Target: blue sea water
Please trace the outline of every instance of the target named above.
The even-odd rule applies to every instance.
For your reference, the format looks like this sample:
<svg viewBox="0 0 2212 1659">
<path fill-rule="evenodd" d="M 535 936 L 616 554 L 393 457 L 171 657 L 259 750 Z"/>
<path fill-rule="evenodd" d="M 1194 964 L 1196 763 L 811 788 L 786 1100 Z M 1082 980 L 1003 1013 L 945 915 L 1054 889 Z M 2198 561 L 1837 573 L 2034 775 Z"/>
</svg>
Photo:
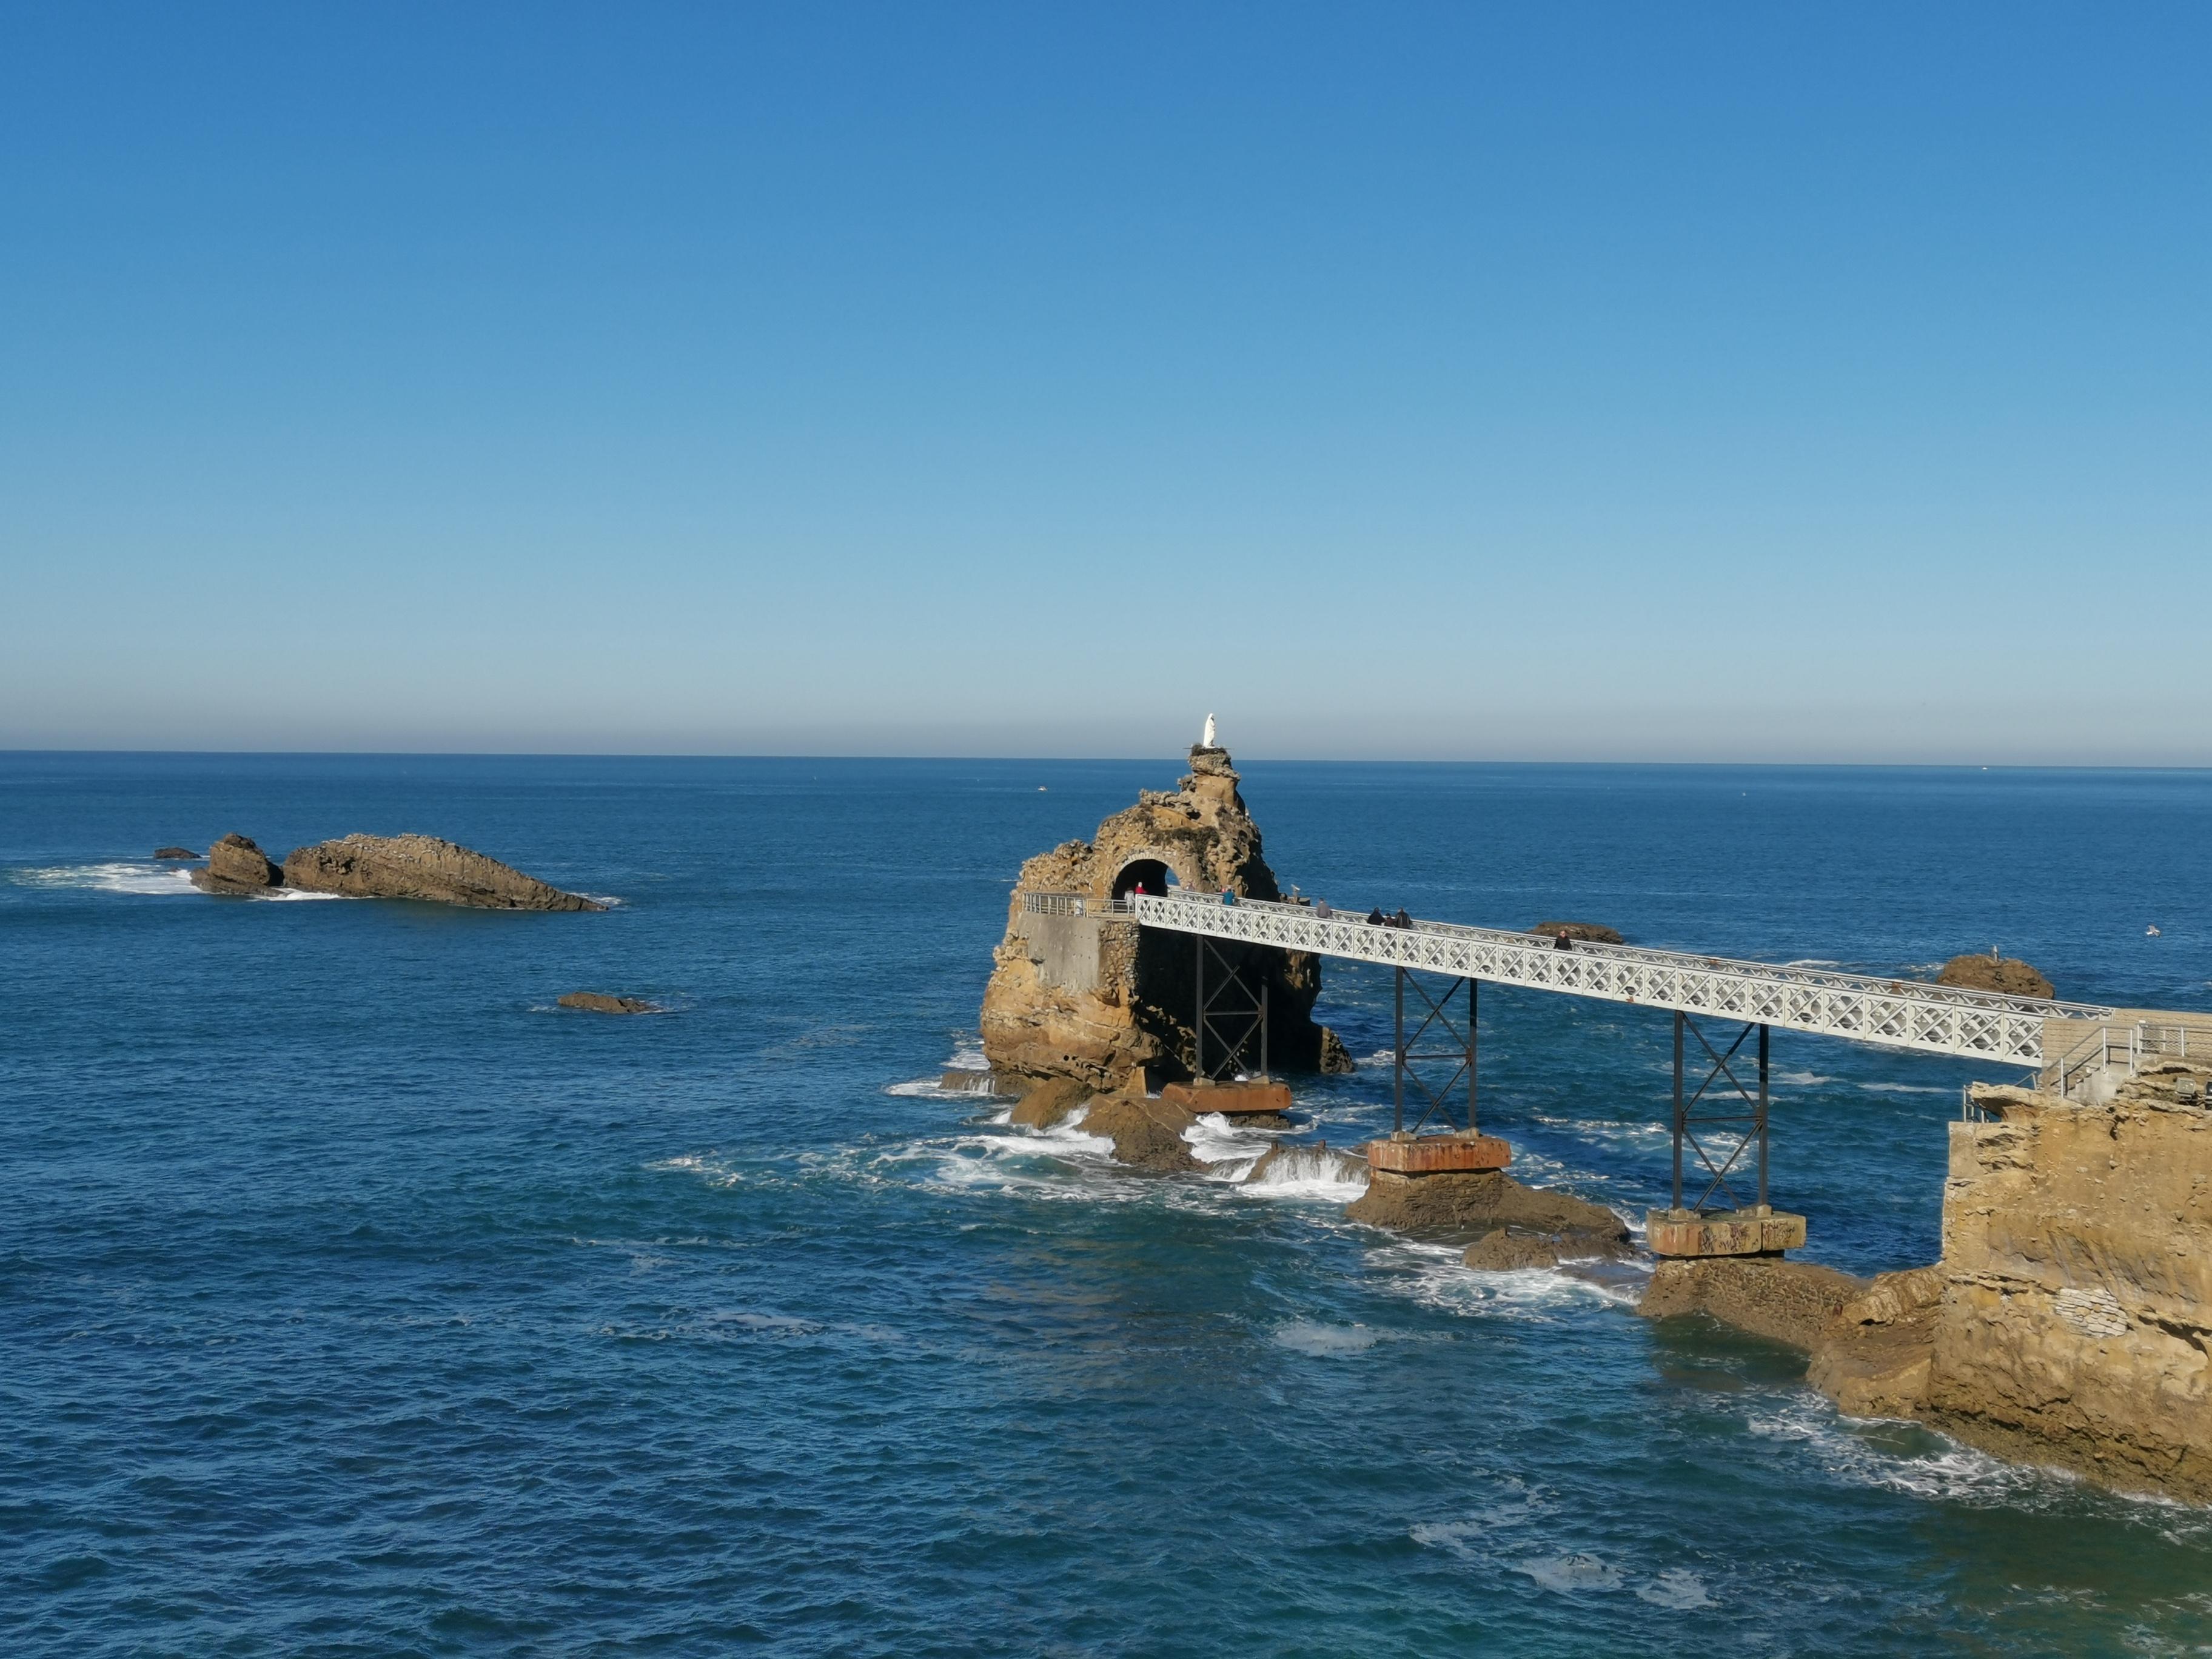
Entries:
<svg viewBox="0 0 2212 1659">
<path fill-rule="evenodd" d="M 0 757 L 0 1650 L 10 1654 L 2131 1654 L 2212 1650 L 2212 1516 L 2006 1466 L 1913 1427 L 1840 1420 L 1784 1351 L 1701 1322 L 1638 1320 L 1623 1288 L 1548 1273 L 1493 1275 L 1340 1218 L 1347 1192 L 1122 1172 L 1079 1131 L 1035 1135 L 929 1081 L 975 1044 L 975 1010 L 1018 864 L 1175 777 L 1174 757 L 1151 763 L 11 755 Z M 1899 973 L 1994 944 L 2040 964 L 2068 996 L 2142 1006 L 2212 1004 L 2212 775 L 2192 774 L 1250 764 L 1244 786 L 1279 874 L 1339 903 L 1516 926 L 1557 915 L 1612 922 L 1638 942 Z M 1811 1256 L 1865 1272 L 1934 1259 L 1947 1121 L 1973 1067 L 1778 1034 L 1775 1198 L 1812 1217 Z M 1483 997 L 1485 1126 L 1514 1141 L 1522 1173 L 1637 1211 L 1662 1192 L 1669 1026 L 1665 1015 L 1496 989 Z M 380 902 L 212 900 L 160 872 L 146 854 L 239 829 L 275 849 L 353 830 L 438 832 L 618 905 L 605 915 L 495 915 Z M 1348 1143 L 1388 1122 L 1388 1068 L 1300 1085 L 1301 1139 Z M 1388 978 L 1333 967 L 1319 1011 L 1363 1057 L 1389 1045 Z M 622 1020 L 556 1011 L 574 988 L 645 994 L 673 1012 Z"/>
</svg>

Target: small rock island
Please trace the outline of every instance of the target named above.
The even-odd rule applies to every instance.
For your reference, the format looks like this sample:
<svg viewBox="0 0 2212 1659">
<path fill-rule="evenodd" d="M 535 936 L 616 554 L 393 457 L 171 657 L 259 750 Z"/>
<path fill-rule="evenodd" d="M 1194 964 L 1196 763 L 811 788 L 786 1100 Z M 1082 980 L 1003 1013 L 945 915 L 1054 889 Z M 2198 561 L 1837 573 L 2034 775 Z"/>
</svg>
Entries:
<svg viewBox="0 0 2212 1659">
<path fill-rule="evenodd" d="M 437 837 L 417 834 L 382 836 L 358 834 L 295 849 L 278 866 L 251 839 L 235 833 L 224 836 L 210 848 L 206 866 L 191 872 L 191 880 L 206 892 L 247 897 L 275 888 L 356 897 L 399 898 L 480 908 L 542 911 L 603 911 L 605 902 L 554 887 L 483 854 Z"/>
</svg>

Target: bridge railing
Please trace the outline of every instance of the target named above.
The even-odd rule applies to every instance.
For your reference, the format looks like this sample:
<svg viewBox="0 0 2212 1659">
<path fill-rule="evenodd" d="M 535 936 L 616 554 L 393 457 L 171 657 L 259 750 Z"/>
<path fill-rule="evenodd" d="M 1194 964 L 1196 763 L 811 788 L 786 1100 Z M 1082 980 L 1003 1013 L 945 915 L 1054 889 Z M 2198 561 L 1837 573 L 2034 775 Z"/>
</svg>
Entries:
<svg viewBox="0 0 2212 1659">
<path fill-rule="evenodd" d="M 1136 898 L 1133 907 L 1140 923 L 1606 1000 L 1711 1014 L 1926 1052 L 1997 1058 L 2040 1066 L 2045 1019 L 2110 1018 L 2112 1010 L 1830 969 L 1577 941 L 1566 951 L 1538 935 L 1449 923 L 1416 921 L 1406 928 L 1371 925 L 1357 914 L 1322 916 L 1310 905 L 1250 901 L 1224 906 L 1219 897 L 1175 891 Z"/>
<path fill-rule="evenodd" d="M 1024 914 L 1127 919 L 1134 913 L 1127 899 L 1101 898 L 1081 893 L 1024 890 L 1021 895 Z"/>
<path fill-rule="evenodd" d="M 2070 1095 L 2091 1077 L 2115 1068 L 2130 1075 L 2162 1060 L 2174 1060 L 2212 1066 L 2212 1023 L 2139 1021 L 2125 1024 L 2107 1021 L 2087 1034 L 2057 1061 L 2057 1089 L 2061 1095 Z"/>
</svg>

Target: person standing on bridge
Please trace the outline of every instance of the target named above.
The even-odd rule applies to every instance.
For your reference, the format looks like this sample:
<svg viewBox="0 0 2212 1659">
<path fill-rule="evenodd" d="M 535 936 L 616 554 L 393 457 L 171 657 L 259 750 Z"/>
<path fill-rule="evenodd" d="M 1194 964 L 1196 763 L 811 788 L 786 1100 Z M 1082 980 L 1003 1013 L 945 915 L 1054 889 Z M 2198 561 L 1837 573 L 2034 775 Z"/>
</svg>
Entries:
<svg viewBox="0 0 2212 1659">
<path fill-rule="evenodd" d="M 1224 887 L 1221 896 L 1221 902 L 1225 907 L 1233 907 L 1237 902 L 1236 894 L 1233 889 Z"/>
<path fill-rule="evenodd" d="M 1314 911 L 1316 920 L 1332 920 L 1334 914 L 1332 908 L 1325 899 L 1318 898 L 1315 901 Z"/>
<path fill-rule="evenodd" d="M 1367 925 L 1375 926 L 1386 925 L 1386 920 L 1378 907 L 1371 908 L 1369 915 L 1365 920 Z"/>
<path fill-rule="evenodd" d="M 1569 932 L 1563 927 L 1558 933 L 1554 942 L 1555 951 L 1571 951 L 1574 948 L 1573 942 Z"/>
</svg>

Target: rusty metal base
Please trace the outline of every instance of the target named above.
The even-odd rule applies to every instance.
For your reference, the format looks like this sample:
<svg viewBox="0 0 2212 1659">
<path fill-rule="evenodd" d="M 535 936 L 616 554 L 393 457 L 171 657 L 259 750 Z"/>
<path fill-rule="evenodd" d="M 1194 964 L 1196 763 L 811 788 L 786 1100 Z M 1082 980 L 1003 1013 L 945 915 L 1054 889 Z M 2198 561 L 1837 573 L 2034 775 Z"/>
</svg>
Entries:
<svg viewBox="0 0 2212 1659">
<path fill-rule="evenodd" d="M 1265 1079 L 1240 1082 L 1217 1082 L 1172 1083 L 1164 1086 L 1160 1099 L 1199 1115 L 1218 1113 L 1229 1116 L 1288 1114 L 1292 1108 L 1290 1088 L 1282 1082 Z"/>
<path fill-rule="evenodd" d="M 1654 1255 L 1664 1258 L 1690 1258 L 1778 1255 L 1787 1249 L 1803 1247 L 1808 1233 L 1804 1216 L 1755 1206 L 1747 1209 L 1700 1213 L 1691 1210 L 1652 1210 L 1646 1214 L 1647 1244 Z"/>
<path fill-rule="evenodd" d="M 1416 1136 L 1405 1133 L 1368 1143 L 1364 1149 L 1371 1170 L 1411 1176 L 1446 1173 L 1472 1173 L 1499 1170 L 1507 1167 L 1512 1156 L 1509 1144 L 1499 1138 L 1456 1132 L 1450 1134 Z"/>
</svg>

